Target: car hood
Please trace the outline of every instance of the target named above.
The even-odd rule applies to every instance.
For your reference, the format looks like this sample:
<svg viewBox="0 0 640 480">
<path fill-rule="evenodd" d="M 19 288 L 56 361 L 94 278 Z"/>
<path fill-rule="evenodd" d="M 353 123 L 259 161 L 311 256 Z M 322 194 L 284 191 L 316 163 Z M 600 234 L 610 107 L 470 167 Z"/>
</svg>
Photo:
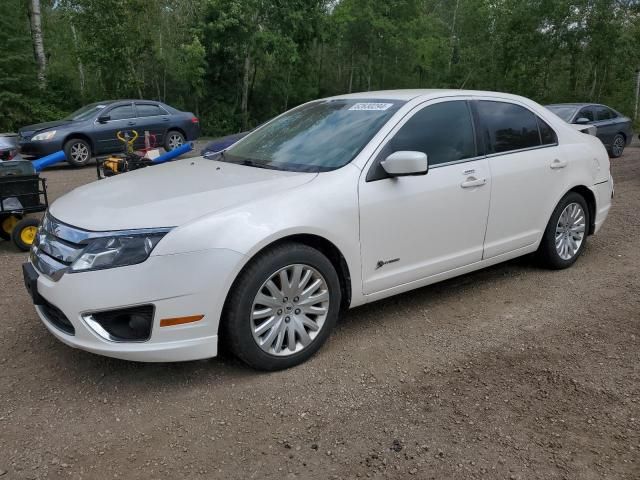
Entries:
<svg viewBox="0 0 640 480">
<path fill-rule="evenodd" d="M 29 137 L 39 131 L 47 130 L 68 125 L 72 122 L 69 120 L 57 120 L 59 121 L 54 121 L 35 124 L 22 127 L 19 131 L 20 136 L 24 138 Z"/>
<path fill-rule="evenodd" d="M 292 189 L 311 181 L 318 174 L 291 172 L 257 168 L 198 158 L 175 161 L 119 175 L 80 187 L 57 200 L 50 208 L 51 215 L 63 223 L 90 231 L 104 231 L 179 226 L 202 216 L 247 203 Z"/>
</svg>

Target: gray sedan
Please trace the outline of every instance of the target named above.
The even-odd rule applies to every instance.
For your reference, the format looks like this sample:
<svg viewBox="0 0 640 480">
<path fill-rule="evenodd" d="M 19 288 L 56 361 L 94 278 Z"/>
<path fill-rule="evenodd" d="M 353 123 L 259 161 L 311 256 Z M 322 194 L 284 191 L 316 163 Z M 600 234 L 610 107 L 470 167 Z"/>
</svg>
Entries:
<svg viewBox="0 0 640 480">
<path fill-rule="evenodd" d="M 546 107 L 568 123 L 583 125 L 589 124 L 597 127 L 597 136 L 603 143 L 609 152 L 611 157 L 617 158 L 621 156 L 626 146 L 630 144 L 633 136 L 631 119 L 625 116 L 609 107 L 599 104 L 575 103 L 568 103 L 564 104 L 559 104 L 549 105 Z"/>
</svg>

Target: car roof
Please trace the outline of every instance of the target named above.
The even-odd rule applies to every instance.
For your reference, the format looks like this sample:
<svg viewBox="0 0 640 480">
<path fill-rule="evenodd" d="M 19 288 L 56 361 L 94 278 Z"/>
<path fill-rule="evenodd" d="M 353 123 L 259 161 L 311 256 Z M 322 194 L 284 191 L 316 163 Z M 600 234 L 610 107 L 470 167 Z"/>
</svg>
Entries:
<svg viewBox="0 0 640 480">
<path fill-rule="evenodd" d="M 330 99 L 357 99 L 380 100 L 388 100 L 409 101 L 419 98 L 425 100 L 442 97 L 451 96 L 488 96 L 514 100 L 521 100 L 524 98 L 517 95 L 502 92 L 498 92 L 474 90 L 450 89 L 404 89 L 402 90 L 392 90 L 370 91 L 345 94 L 327 98 Z"/>
<path fill-rule="evenodd" d="M 577 108 L 591 106 L 605 106 L 605 105 L 594 103 L 560 103 L 556 104 L 551 104 L 546 106 L 549 107 L 573 107 Z"/>
</svg>

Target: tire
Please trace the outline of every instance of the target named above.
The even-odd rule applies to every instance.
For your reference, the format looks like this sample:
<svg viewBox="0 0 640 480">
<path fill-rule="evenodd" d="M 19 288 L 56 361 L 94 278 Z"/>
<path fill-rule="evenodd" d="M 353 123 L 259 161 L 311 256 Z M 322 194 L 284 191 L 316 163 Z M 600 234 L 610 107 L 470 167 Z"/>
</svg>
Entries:
<svg viewBox="0 0 640 480">
<path fill-rule="evenodd" d="M 327 339 L 339 316 L 341 301 L 340 283 L 337 272 L 330 261 L 319 251 L 303 244 L 285 243 L 266 250 L 250 262 L 235 281 L 226 303 L 223 318 L 223 336 L 232 352 L 240 359 L 255 369 L 270 371 L 286 369 L 304 362 L 314 354 Z M 283 271 L 292 282 L 284 288 L 279 280 Z M 310 286 L 314 285 L 320 280 L 320 286 L 307 295 L 312 299 L 303 300 Z M 300 279 L 301 289 L 292 288 L 297 270 Z M 256 302 L 264 297 L 265 292 L 269 297 L 269 305 Z M 324 307 L 324 314 L 302 313 L 303 309 L 321 312 Z M 284 295 L 297 291 L 300 296 L 289 298 Z M 254 313 L 269 310 L 273 313 L 262 314 L 253 318 Z M 262 332 L 255 331 L 266 325 L 273 325 Z M 278 294 L 285 294 L 280 296 L 272 294 L 274 287 L 279 288 Z M 318 330 L 307 329 L 309 325 L 316 326 Z M 269 280 L 273 281 L 270 289 L 266 285 Z M 305 284 L 306 272 L 310 275 Z M 326 303 L 316 299 L 326 298 Z M 283 349 L 278 350 L 279 343 Z M 295 344 L 292 350 L 291 343 Z"/>
<path fill-rule="evenodd" d="M 10 214 L 0 215 L 0 238 L 7 241 L 11 240 L 11 235 L 12 231 L 19 221 L 23 218 L 22 215 Z"/>
<path fill-rule="evenodd" d="M 90 144 L 85 140 L 78 138 L 74 138 L 67 141 L 64 146 L 64 150 L 67 161 L 69 164 L 75 167 L 82 167 L 86 165 L 91 161 L 92 153 Z"/>
<path fill-rule="evenodd" d="M 185 143 L 185 139 L 184 135 L 180 132 L 176 130 L 171 130 L 166 133 L 164 147 L 166 151 L 171 151 Z"/>
<path fill-rule="evenodd" d="M 626 139 L 622 134 L 618 134 L 614 136 L 611 146 L 610 153 L 611 158 L 617 158 L 621 157 L 624 151 L 626 144 Z"/>
<path fill-rule="evenodd" d="M 575 192 L 569 192 L 558 204 L 550 218 L 537 253 L 539 259 L 543 266 L 552 269 L 562 269 L 567 268 L 574 264 L 585 248 L 590 224 L 590 215 L 588 206 L 583 196 Z M 560 219 L 566 211 L 567 216 Z"/>
<path fill-rule="evenodd" d="M 12 241 L 21 251 L 29 251 L 32 245 L 40 223 L 40 220 L 33 218 L 24 218 L 17 223 L 12 232 Z"/>
</svg>

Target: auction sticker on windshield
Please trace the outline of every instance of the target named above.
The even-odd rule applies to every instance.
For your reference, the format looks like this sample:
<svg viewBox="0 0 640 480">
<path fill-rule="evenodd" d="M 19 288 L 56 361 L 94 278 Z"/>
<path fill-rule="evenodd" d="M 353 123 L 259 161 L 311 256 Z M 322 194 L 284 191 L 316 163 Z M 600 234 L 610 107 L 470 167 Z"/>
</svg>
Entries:
<svg viewBox="0 0 640 480">
<path fill-rule="evenodd" d="M 388 109 L 394 105 L 390 103 L 357 103 L 350 107 L 349 110 L 370 111 L 384 111 Z"/>
</svg>

